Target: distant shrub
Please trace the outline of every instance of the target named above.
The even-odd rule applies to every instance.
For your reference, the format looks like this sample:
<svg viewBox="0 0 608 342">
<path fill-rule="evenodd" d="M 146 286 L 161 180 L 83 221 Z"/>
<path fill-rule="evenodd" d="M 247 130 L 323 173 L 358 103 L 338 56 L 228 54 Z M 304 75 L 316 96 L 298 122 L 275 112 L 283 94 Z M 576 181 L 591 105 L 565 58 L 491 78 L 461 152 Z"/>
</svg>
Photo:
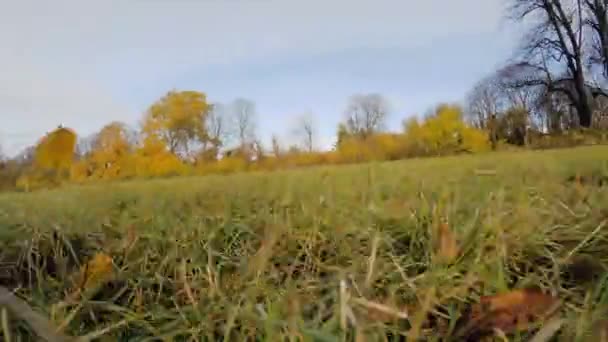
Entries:
<svg viewBox="0 0 608 342">
<path fill-rule="evenodd" d="M 17 179 L 24 173 L 26 166 L 19 163 L 15 161 L 0 161 L 0 192 L 5 191 L 11 191 L 16 189 Z"/>
<path fill-rule="evenodd" d="M 236 172 L 240 172 L 248 170 L 248 162 L 243 158 L 239 156 L 235 156 L 233 157 L 225 157 L 217 161 L 208 163 L 204 163 L 197 167 L 197 172 L 200 174 L 227 174 Z"/>
<path fill-rule="evenodd" d="M 529 147 L 533 149 L 565 148 L 578 146 L 604 144 L 608 142 L 608 137 L 605 131 L 593 129 L 586 129 L 584 130 L 573 130 L 566 132 L 550 134 L 543 134 L 538 132 L 534 132 L 529 135 Z"/>
<path fill-rule="evenodd" d="M 40 169 L 53 169 L 57 170 L 62 169 L 69 169 L 73 160 L 77 136 L 73 130 L 62 127 L 59 128 L 48 134 L 40 140 L 35 150 L 35 159 L 36 167 Z"/>
<path fill-rule="evenodd" d="M 486 151 L 490 149 L 490 143 L 487 132 L 466 125 L 462 118 L 462 110 L 457 106 L 442 105 L 434 113 L 426 117 L 422 123 L 414 118 L 406 122 L 404 126 L 406 138 L 409 142 L 409 156 L 440 155 L 447 155 L 462 152 L 469 152 L 473 153 Z"/>
</svg>

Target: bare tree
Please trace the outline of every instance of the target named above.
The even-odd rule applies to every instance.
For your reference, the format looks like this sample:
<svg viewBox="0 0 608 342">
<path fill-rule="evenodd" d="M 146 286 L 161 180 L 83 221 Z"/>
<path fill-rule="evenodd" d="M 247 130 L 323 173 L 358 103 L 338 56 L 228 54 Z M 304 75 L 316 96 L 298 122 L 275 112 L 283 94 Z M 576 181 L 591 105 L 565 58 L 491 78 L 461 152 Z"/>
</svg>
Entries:
<svg viewBox="0 0 608 342">
<path fill-rule="evenodd" d="M 351 96 L 345 113 L 346 117 L 345 125 L 349 134 L 356 135 L 362 138 L 365 138 L 375 133 L 383 128 L 389 109 L 388 101 L 382 95 L 375 93 L 369 94 L 359 94 Z"/>
<path fill-rule="evenodd" d="M 76 156 L 79 158 L 85 158 L 93 149 L 93 145 L 97 135 L 96 133 L 88 136 L 80 137 L 77 140 L 75 151 Z"/>
<path fill-rule="evenodd" d="M 490 120 L 500 112 L 501 103 L 500 105 L 501 98 L 500 89 L 498 85 L 494 74 L 479 81 L 468 94 L 466 100 L 466 112 L 469 122 L 474 126 L 481 129 L 485 129 L 488 128 Z"/>
<path fill-rule="evenodd" d="M 294 130 L 295 135 L 299 137 L 302 141 L 303 148 L 308 152 L 312 152 L 314 149 L 314 141 L 316 134 L 316 129 L 314 121 L 313 116 L 309 111 L 297 118 L 296 126 Z"/>
<path fill-rule="evenodd" d="M 22 165 L 30 165 L 34 162 L 34 158 L 36 149 L 36 145 L 31 145 L 26 147 L 19 151 L 17 155 L 13 158 L 11 159 Z"/>
<path fill-rule="evenodd" d="M 227 120 L 228 108 L 224 104 L 218 103 L 212 104 L 212 109 L 209 114 L 207 118 L 207 130 L 209 138 L 209 142 L 215 147 L 219 147 L 225 145 L 229 137 L 228 129 L 227 124 L 228 124 Z"/>
<path fill-rule="evenodd" d="M 601 66 L 604 77 L 608 77 L 608 0 L 584 0 L 583 5 L 586 10 L 585 24 L 591 29 L 590 55 L 589 60 L 591 64 L 597 64 Z"/>
<path fill-rule="evenodd" d="M 272 152 L 274 156 L 274 157 L 279 158 L 282 156 L 282 151 L 281 149 L 279 140 L 277 136 L 273 134 L 272 137 L 271 142 L 272 148 Z"/>
<path fill-rule="evenodd" d="M 513 64 L 517 67 L 523 68 L 528 71 L 523 78 L 519 79 L 514 85 L 519 86 L 542 86 L 551 93 L 558 92 L 565 94 L 571 102 L 577 113 L 579 124 L 584 127 L 590 127 L 592 120 L 592 111 L 589 91 L 584 65 L 585 59 L 583 45 L 583 9 L 580 0 L 512 0 L 513 5 L 511 9 L 515 19 L 522 21 L 530 19 L 535 25 L 526 38 L 523 50 L 523 61 Z"/>
<path fill-rule="evenodd" d="M 497 147 L 499 137 L 499 133 L 497 119 L 504 110 L 504 89 L 500 87 L 497 75 L 492 74 L 479 81 L 468 94 L 465 103 L 465 115 L 469 122 L 476 128 L 488 130 L 490 142 L 493 150 Z"/>
<path fill-rule="evenodd" d="M 238 98 L 233 102 L 232 107 L 233 116 L 236 134 L 240 147 L 244 148 L 255 140 L 256 118 L 256 110 L 255 105 L 252 101 L 242 98 Z"/>
</svg>

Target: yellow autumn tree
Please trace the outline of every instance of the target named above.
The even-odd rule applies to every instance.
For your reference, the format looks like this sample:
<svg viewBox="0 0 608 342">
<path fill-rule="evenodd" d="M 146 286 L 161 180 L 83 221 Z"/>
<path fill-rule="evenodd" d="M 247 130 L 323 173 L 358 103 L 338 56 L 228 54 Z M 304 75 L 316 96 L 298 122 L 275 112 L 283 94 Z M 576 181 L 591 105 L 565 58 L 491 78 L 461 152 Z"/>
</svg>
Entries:
<svg viewBox="0 0 608 342">
<path fill-rule="evenodd" d="M 206 130 L 206 121 L 212 107 L 208 102 L 205 93 L 194 91 L 171 91 L 151 106 L 146 113 L 143 122 L 143 133 L 148 138 L 153 138 L 163 143 L 168 149 L 172 153 L 176 155 L 188 156 L 193 152 L 193 148 L 209 139 L 208 133 Z"/>
<path fill-rule="evenodd" d="M 134 157 L 134 162 L 135 174 L 139 177 L 159 177 L 175 175 L 184 175 L 188 170 L 187 166 L 174 154 L 168 150 L 164 142 L 155 136 L 149 136 L 144 139 L 143 143 L 136 151 Z"/>
<path fill-rule="evenodd" d="M 92 149 L 87 161 L 90 177 L 98 179 L 111 179 L 128 177 L 134 175 L 133 154 L 132 156 L 133 148 L 132 143 L 129 138 L 129 132 L 127 126 L 120 122 L 112 122 L 101 129 L 94 139 Z"/>
<path fill-rule="evenodd" d="M 72 130 L 61 126 L 43 137 L 36 146 L 34 159 L 36 167 L 43 169 L 58 170 L 56 171 L 68 170 L 72 163 L 76 144 L 77 134 Z"/>
<path fill-rule="evenodd" d="M 65 178 L 69 177 L 69 172 L 73 162 L 77 136 L 75 132 L 71 129 L 60 126 L 57 129 L 42 137 L 36 145 L 33 152 L 33 163 L 17 180 L 15 185 L 19 189 L 27 191 L 37 188 L 57 185 Z"/>
<path fill-rule="evenodd" d="M 489 149 L 490 145 L 487 133 L 483 131 L 469 126 L 464 122 L 461 107 L 452 105 L 440 105 L 435 112 L 425 118 L 425 120 L 421 123 L 414 119 L 408 121 L 405 125 L 405 133 L 410 144 L 411 148 L 415 149 L 417 153 L 425 155 L 443 155 L 466 151 L 469 152 L 481 152 Z"/>
</svg>

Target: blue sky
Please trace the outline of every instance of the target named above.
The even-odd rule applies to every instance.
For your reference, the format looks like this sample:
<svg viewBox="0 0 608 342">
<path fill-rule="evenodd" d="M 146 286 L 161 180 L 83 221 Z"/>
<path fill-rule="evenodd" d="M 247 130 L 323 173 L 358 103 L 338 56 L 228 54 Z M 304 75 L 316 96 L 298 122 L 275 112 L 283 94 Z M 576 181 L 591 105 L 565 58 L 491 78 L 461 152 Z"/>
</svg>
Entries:
<svg viewBox="0 0 608 342">
<path fill-rule="evenodd" d="M 0 16 L 0 62 L 3 72 L 0 82 L 0 143 L 5 153 L 12 154 L 35 142 L 37 138 L 60 123 L 73 128 L 81 135 L 90 135 L 110 121 L 119 120 L 135 126 L 146 108 L 170 89 L 193 89 L 205 92 L 211 101 L 228 102 L 237 97 L 249 98 L 257 104 L 259 134 L 266 143 L 274 132 L 286 143 L 294 142 L 289 133 L 296 117 L 306 112 L 312 112 L 318 128 L 317 146 L 325 147 L 333 142 L 336 126 L 341 119 L 349 96 L 356 93 L 377 92 L 386 96 L 391 105 L 389 128 L 397 129 L 404 117 L 421 113 L 440 102 L 460 101 L 473 83 L 505 60 L 513 49 L 517 36 L 505 23 L 502 0 L 355 0 L 309 1 L 269 0 L 148 0 L 79 2 L 62 0 L 45 3 L 25 0 L 5 4 Z"/>
</svg>

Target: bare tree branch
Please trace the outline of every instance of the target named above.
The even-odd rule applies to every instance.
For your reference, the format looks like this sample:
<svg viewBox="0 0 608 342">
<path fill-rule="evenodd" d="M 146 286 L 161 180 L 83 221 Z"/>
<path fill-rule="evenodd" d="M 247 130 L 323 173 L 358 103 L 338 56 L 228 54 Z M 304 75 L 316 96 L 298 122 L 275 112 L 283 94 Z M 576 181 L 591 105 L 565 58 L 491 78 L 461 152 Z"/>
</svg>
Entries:
<svg viewBox="0 0 608 342">
<path fill-rule="evenodd" d="M 379 94 L 371 93 L 373 94 L 359 94 L 351 96 L 345 113 L 346 117 L 346 127 L 349 134 L 356 135 L 365 138 L 382 129 L 389 110 L 388 101 Z"/>
<path fill-rule="evenodd" d="M 524 47 L 524 62 L 514 63 L 514 68 L 518 73 L 518 77 L 512 77 L 511 86 L 515 88 L 530 87 L 542 87 L 548 93 L 560 93 L 566 95 L 577 113 L 580 125 L 590 127 L 592 120 L 592 111 L 585 66 L 583 29 L 584 21 L 582 0 L 512 0 L 511 10 L 514 18 L 520 21 L 530 19 L 537 25 L 528 33 Z"/>
<path fill-rule="evenodd" d="M 252 143 L 255 139 L 256 115 L 256 110 L 255 105 L 252 101 L 242 98 L 238 98 L 232 103 L 233 118 L 235 122 L 236 134 L 240 145 L 243 149 L 247 145 Z"/>
<path fill-rule="evenodd" d="M 302 115 L 297 118 L 296 126 L 294 130 L 295 135 L 299 137 L 302 141 L 302 145 L 307 152 L 313 152 L 314 148 L 316 129 L 313 117 L 313 115 L 309 112 Z"/>
<path fill-rule="evenodd" d="M 7 307 L 13 315 L 27 322 L 38 337 L 49 342 L 66 342 L 76 340 L 57 332 L 56 328 L 43 316 L 35 311 L 25 302 L 17 297 L 7 289 L 0 286 L 0 307 Z"/>
</svg>

